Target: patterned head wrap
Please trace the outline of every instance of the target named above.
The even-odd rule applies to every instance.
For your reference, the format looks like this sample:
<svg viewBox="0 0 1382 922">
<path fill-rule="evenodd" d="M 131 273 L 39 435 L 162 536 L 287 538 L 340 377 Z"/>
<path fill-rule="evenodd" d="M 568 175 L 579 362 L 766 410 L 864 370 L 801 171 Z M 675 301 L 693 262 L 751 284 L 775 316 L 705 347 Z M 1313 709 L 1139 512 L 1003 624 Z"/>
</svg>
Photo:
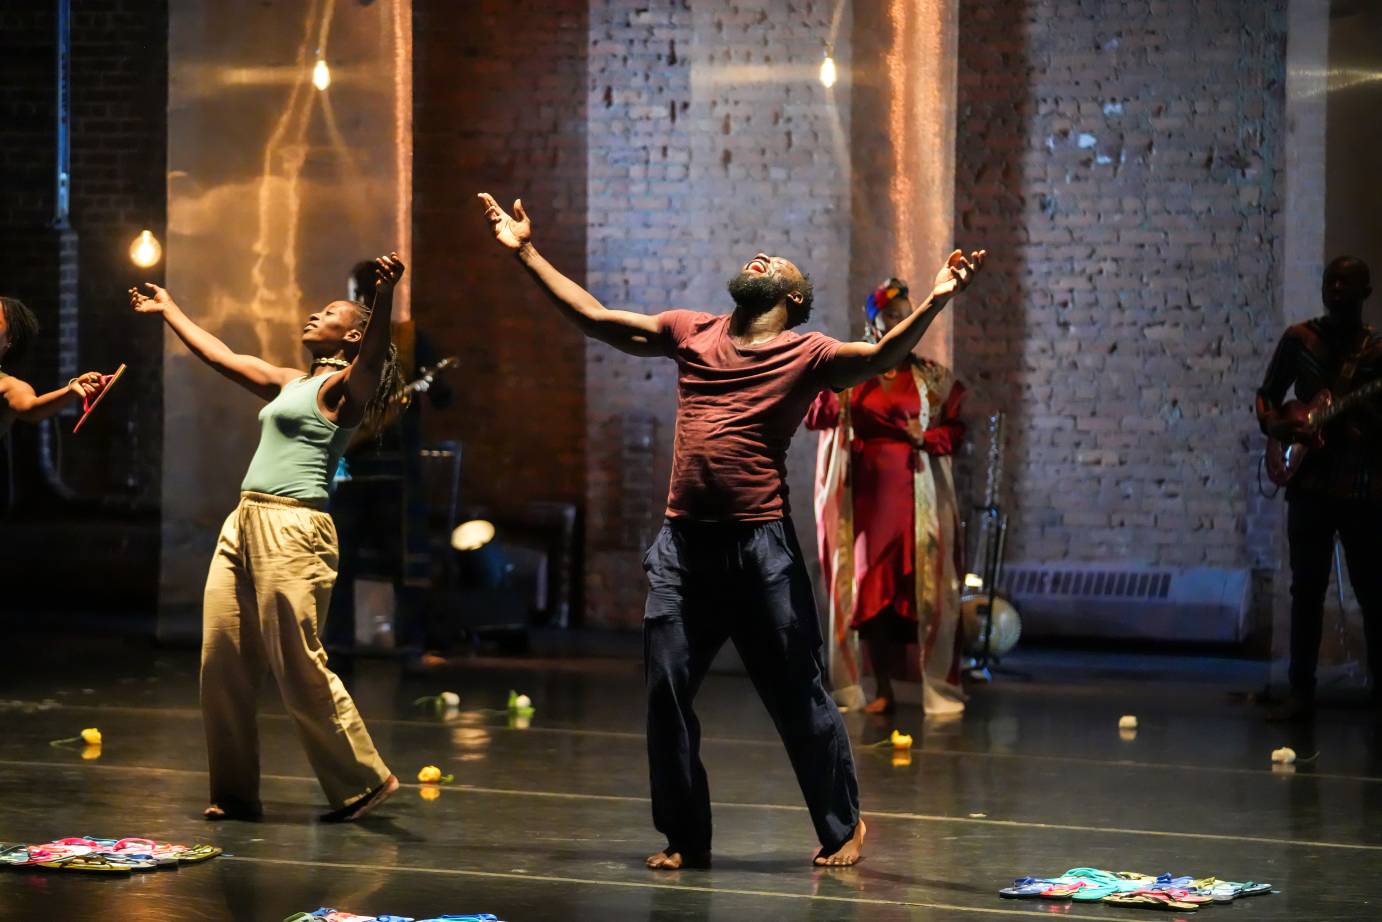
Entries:
<svg viewBox="0 0 1382 922">
<path fill-rule="evenodd" d="M 906 282 L 900 279 L 891 277 L 886 280 L 869 295 L 864 306 L 868 322 L 872 325 L 876 320 L 877 316 L 895 299 L 908 297 L 909 290 Z"/>
</svg>

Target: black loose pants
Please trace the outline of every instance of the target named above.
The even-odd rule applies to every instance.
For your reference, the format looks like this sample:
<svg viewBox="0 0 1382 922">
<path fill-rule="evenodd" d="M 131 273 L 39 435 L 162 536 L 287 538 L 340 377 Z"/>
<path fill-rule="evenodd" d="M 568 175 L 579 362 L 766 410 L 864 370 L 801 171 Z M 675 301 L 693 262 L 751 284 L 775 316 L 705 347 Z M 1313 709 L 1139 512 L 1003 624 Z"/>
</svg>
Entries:
<svg viewBox="0 0 1382 922">
<path fill-rule="evenodd" d="M 1313 696 L 1322 630 L 1324 602 L 1328 587 L 1336 533 L 1342 543 L 1351 583 L 1363 613 L 1369 670 L 1373 677 L 1374 702 L 1378 700 L 1378 671 L 1382 669 L 1382 509 L 1365 502 L 1298 492 L 1288 497 L 1288 541 L 1292 576 L 1291 634 L 1289 678 L 1293 694 L 1308 699 Z"/>
<path fill-rule="evenodd" d="M 699 755 L 700 727 L 692 703 L 713 659 L 726 640 L 732 640 L 784 743 L 824 851 L 830 854 L 850 838 L 859 819 L 857 780 L 848 737 L 837 706 L 823 686 L 822 639 L 809 576 L 790 519 L 760 523 L 699 523 L 668 519 L 643 559 L 650 586 L 645 612 L 644 636 L 648 707 L 648 742 L 654 824 L 667 838 L 670 850 L 693 856 L 711 850 L 711 812 L 707 778 Z"/>
</svg>

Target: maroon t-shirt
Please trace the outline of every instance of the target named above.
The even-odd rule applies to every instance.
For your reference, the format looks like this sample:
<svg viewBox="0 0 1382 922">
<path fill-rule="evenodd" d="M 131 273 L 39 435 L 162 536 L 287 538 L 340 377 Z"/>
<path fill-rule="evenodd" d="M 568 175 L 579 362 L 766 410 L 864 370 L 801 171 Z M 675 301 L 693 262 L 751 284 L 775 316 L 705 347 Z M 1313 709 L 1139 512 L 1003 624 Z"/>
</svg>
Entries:
<svg viewBox="0 0 1382 922">
<path fill-rule="evenodd" d="M 730 316 L 674 309 L 658 316 L 665 351 L 678 365 L 678 399 L 673 463 L 666 514 L 670 518 L 710 521 L 762 522 L 780 519 L 789 513 L 785 458 L 791 440 L 816 394 L 826 386 L 823 371 L 841 343 L 816 331 L 802 335 L 787 330 L 765 343 L 750 347 L 736 346 L 729 334 Z"/>
</svg>

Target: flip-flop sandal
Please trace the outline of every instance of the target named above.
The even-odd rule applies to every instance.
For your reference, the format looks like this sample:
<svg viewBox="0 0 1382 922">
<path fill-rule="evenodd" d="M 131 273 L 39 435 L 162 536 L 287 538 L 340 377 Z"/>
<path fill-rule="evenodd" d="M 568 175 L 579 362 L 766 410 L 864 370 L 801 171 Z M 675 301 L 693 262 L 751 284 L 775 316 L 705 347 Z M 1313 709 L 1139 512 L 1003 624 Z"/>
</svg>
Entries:
<svg viewBox="0 0 1382 922">
<path fill-rule="evenodd" d="M 159 867 L 158 861 L 150 855 L 97 853 L 90 857 L 103 859 L 114 865 L 124 866 L 133 871 L 144 871 L 153 870 Z"/>
<path fill-rule="evenodd" d="M 1164 893 L 1153 891 L 1142 891 L 1133 893 L 1112 894 L 1102 899 L 1105 904 L 1129 908 L 1139 908 L 1157 910 L 1191 912 L 1198 911 L 1199 905 L 1191 903 L 1183 903 L 1172 899 Z"/>
<path fill-rule="evenodd" d="M 417 922 L 500 922 L 497 916 L 486 913 L 481 914 L 459 915 L 447 915 L 421 920 Z"/>
<path fill-rule="evenodd" d="M 319 917 L 303 912 L 298 912 L 284 919 L 283 922 L 316 922 Z"/>
<path fill-rule="evenodd" d="M 1029 878 L 1016 879 L 1013 886 L 1001 889 L 998 892 L 1001 897 L 1012 899 L 1028 899 L 1040 897 L 1055 885 L 1055 881 L 1048 879 Z"/>
<path fill-rule="evenodd" d="M 1073 881 L 1058 879 L 1049 889 L 1039 895 L 1039 899 L 1058 900 L 1069 900 L 1076 894 L 1090 887 L 1090 883 L 1080 880 Z"/>
<path fill-rule="evenodd" d="M 1175 887 L 1156 887 L 1147 892 L 1163 893 L 1179 902 L 1202 905 L 1214 902 L 1212 895 L 1202 893 L 1194 889 Z"/>
<path fill-rule="evenodd" d="M 27 865 L 32 861 L 28 844 L 0 843 L 0 864 L 16 866 Z"/>
<path fill-rule="evenodd" d="M 69 871 L 91 872 L 102 873 L 120 873 L 129 874 L 132 870 L 131 866 L 112 862 L 103 856 L 94 854 L 89 854 L 52 861 L 39 861 L 39 867 Z"/>
<path fill-rule="evenodd" d="M 53 863 L 77 857 L 89 856 L 93 851 L 92 847 L 81 845 L 65 845 L 53 843 L 41 845 L 33 845 L 29 847 L 30 864 Z"/>
<path fill-rule="evenodd" d="M 1074 901 L 1093 902 L 1099 901 L 1109 894 L 1121 892 L 1124 882 L 1112 873 L 1100 869 L 1090 868 L 1075 868 L 1068 870 L 1062 877 L 1081 880 L 1085 885 L 1070 896 Z"/>
<path fill-rule="evenodd" d="M 199 863 L 223 854 L 223 848 L 206 844 L 198 844 L 176 854 L 176 859 L 179 864 L 190 864 Z"/>
<path fill-rule="evenodd" d="M 1234 884 L 1240 888 L 1239 896 L 1243 897 L 1264 895 L 1273 892 L 1273 887 L 1270 883 L 1254 882 L 1246 882 L 1239 884 Z"/>
</svg>

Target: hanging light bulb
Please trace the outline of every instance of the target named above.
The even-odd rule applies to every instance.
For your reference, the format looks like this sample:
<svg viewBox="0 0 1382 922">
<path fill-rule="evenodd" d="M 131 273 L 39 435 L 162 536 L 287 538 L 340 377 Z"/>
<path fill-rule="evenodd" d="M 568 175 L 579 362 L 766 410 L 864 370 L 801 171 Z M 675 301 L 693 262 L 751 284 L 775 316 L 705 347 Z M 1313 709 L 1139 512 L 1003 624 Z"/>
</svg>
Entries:
<svg viewBox="0 0 1382 922">
<path fill-rule="evenodd" d="M 324 58 L 318 57 L 314 66 L 312 74 L 312 81 L 314 86 L 320 91 L 324 91 L 331 85 L 331 76 L 329 68 Z"/>
<path fill-rule="evenodd" d="M 827 88 L 831 88 L 836 83 L 837 75 L 836 66 L 831 55 L 831 51 L 828 47 L 825 56 L 820 68 L 819 75 L 820 82 Z"/>
<path fill-rule="evenodd" d="M 129 255 L 133 264 L 141 268 L 149 268 L 158 264 L 161 260 L 163 251 L 160 243 L 150 230 L 144 229 L 131 243 L 129 249 Z"/>
</svg>

